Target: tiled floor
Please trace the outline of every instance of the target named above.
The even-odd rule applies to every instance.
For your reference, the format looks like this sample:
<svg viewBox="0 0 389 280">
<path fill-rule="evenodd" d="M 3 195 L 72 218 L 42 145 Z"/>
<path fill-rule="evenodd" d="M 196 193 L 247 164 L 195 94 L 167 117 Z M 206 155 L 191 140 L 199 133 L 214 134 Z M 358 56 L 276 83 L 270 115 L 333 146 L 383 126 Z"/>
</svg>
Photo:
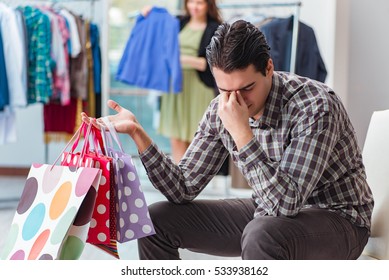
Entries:
<svg viewBox="0 0 389 280">
<path fill-rule="evenodd" d="M 2 233 L 0 236 L 0 254 L 1 254 L 14 214 L 24 186 L 25 178 L 23 177 L 0 177 L 0 232 Z M 229 184 L 229 177 L 221 176 L 216 176 L 198 198 L 216 198 L 214 199 L 225 197 L 249 197 L 251 193 L 249 190 L 232 189 L 227 187 Z M 95 247 L 93 245 L 87 244 L 82 256 L 81 259 L 96 260 L 104 260 L 115 259 L 106 253 Z M 123 244 L 119 244 L 118 248 L 121 259 L 137 260 L 138 258 L 136 241 L 131 241 Z M 147 203 L 150 204 L 165 199 L 160 193 L 155 190 L 147 180 L 143 174 L 142 184 Z M 197 259 L 223 259 L 216 257 L 190 252 L 186 250 L 181 250 L 181 259 L 188 259 L 192 260 Z"/>
</svg>

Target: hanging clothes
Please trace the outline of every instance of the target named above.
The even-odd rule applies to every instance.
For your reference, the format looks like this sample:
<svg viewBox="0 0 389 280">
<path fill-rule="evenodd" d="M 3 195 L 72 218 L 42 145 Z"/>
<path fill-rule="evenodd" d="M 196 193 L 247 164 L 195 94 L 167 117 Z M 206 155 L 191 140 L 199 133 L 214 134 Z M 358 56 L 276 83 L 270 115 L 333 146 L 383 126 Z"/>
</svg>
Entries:
<svg viewBox="0 0 389 280">
<path fill-rule="evenodd" d="M 5 60 L 3 47 L 2 32 L 0 27 L 0 114 L 8 104 L 9 106 L 9 98 L 8 81 L 7 77 Z"/>
<path fill-rule="evenodd" d="M 71 96 L 74 98 L 79 98 L 83 100 L 87 100 L 87 77 L 88 69 L 86 53 L 86 39 L 85 20 L 79 16 L 70 11 L 69 12 L 75 19 L 79 36 L 79 39 L 81 43 L 81 49 L 79 53 L 76 57 L 71 56 L 70 70 L 71 92 Z"/>
<path fill-rule="evenodd" d="M 147 17 L 139 15 L 128 40 L 123 54 L 119 64 L 116 79 L 125 83 L 142 88 L 151 89 L 167 92 L 179 93 L 182 88 L 182 74 L 180 61 L 179 44 L 178 36 L 179 32 L 179 22 L 177 18 L 172 16 L 165 8 L 153 7 Z"/>
<path fill-rule="evenodd" d="M 79 113 L 78 108 L 79 101 L 75 98 L 71 98 L 70 104 L 66 106 L 59 104 L 52 103 L 44 105 L 44 112 L 43 116 L 44 126 L 44 141 L 45 143 L 65 141 L 65 142 L 70 140 L 75 131 L 76 125 L 81 123 L 77 121 L 77 117 Z"/>
<path fill-rule="evenodd" d="M 60 9 L 59 14 L 63 16 L 66 20 L 69 30 L 70 35 L 69 46 L 69 52 L 71 57 L 73 58 L 77 57 L 80 53 L 81 51 L 81 47 L 80 36 L 78 32 L 77 24 L 75 18 L 69 11 L 65 9 Z"/>
<path fill-rule="evenodd" d="M 28 81 L 28 76 L 27 72 L 28 68 L 28 59 L 27 54 L 28 54 L 27 33 L 27 29 L 25 19 L 22 11 L 18 9 L 14 9 L 15 14 L 17 19 L 18 29 L 20 36 L 22 51 L 21 56 L 22 54 L 22 58 L 21 81 L 23 90 L 20 94 L 23 99 L 20 104 L 22 106 L 26 106 L 27 104 Z"/>
<path fill-rule="evenodd" d="M 69 106 L 60 106 L 54 102 L 44 105 L 44 123 L 45 143 L 64 141 L 68 141 L 74 133 L 76 128 L 81 124 L 81 119 L 80 115 L 83 110 L 91 116 L 96 116 L 96 105 L 97 101 L 95 87 L 95 76 L 94 65 L 101 65 L 101 58 L 95 63 L 92 47 L 100 49 L 98 39 L 94 33 L 93 44 L 92 43 L 92 25 L 93 27 L 93 32 L 98 33 L 98 28 L 87 19 L 82 18 L 71 11 L 66 9 L 61 9 L 58 13 L 66 20 L 69 33 L 67 45 L 68 45 L 69 71 L 70 87 L 71 97 Z M 98 79 L 101 82 L 101 70 Z"/>
<path fill-rule="evenodd" d="M 56 102 L 60 103 L 65 106 L 70 104 L 70 91 L 69 68 L 69 55 L 68 51 L 67 42 L 69 38 L 69 33 L 66 26 L 66 22 L 64 18 L 55 12 L 51 7 L 43 6 L 39 6 L 40 10 L 49 17 L 51 24 L 52 37 L 51 48 L 51 56 L 54 63 L 52 67 L 53 77 L 53 92 L 50 98 L 50 102 Z"/>
<path fill-rule="evenodd" d="M 44 103 L 48 103 L 53 91 L 53 79 L 51 66 L 53 65 L 51 55 L 51 29 L 50 20 L 48 16 L 41 12 L 38 8 L 30 6 L 25 6 L 23 7 L 18 7 L 18 9 L 22 10 L 25 18 L 27 28 L 28 40 L 28 57 L 29 61 L 28 74 L 28 99 L 27 97 L 28 104 L 39 102 Z"/>
<path fill-rule="evenodd" d="M 68 141 L 81 122 L 80 111 L 87 111 L 92 117 L 97 113 L 96 108 L 101 105 L 101 56 L 99 42 L 99 31 L 97 25 L 77 15 L 68 9 L 42 5 L 36 6 L 25 5 L 12 8 L 0 2 L 0 145 L 16 140 L 16 123 L 15 108 L 37 103 L 43 103 L 43 116 L 45 139 L 46 144 L 52 141 Z"/>
<path fill-rule="evenodd" d="M 101 66 L 101 51 L 99 42 L 100 40 L 99 30 L 97 25 L 91 22 L 90 25 L 90 29 L 91 45 L 93 60 L 93 72 L 94 88 L 95 92 L 97 95 L 101 94 L 101 75 L 102 71 Z"/>
<path fill-rule="evenodd" d="M 94 88 L 93 75 L 93 57 L 91 45 L 90 28 L 90 21 L 86 21 L 85 23 L 86 45 L 86 55 L 88 71 L 87 72 L 87 84 L 88 104 L 87 111 L 88 115 L 93 116 L 97 115 L 96 114 L 96 100 Z"/>
<path fill-rule="evenodd" d="M 101 94 L 102 90 L 101 88 L 102 62 L 100 45 L 99 43 L 100 39 L 99 30 L 97 25 L 91 22 L 90 27 L 90 35 L 93 64 L 93 86 L 95 93 L 96 97 L 95 110 L 95 118 L 101 117 L 102 108 L 101 107 Z"/>
<path fill-rule="evenodd" d="M 0 3 L 0 25 L 2 35 L 4 58 L 6 66 L 9 95 L 9 105 L 12 107 L 24 107 L 27 105 L 27 101 L 25 88 L 23 88 L 22 74 L 24 63 L 24 55 L 25 55 L 21 37 L 19 30 L 17 19 L 15 11 L 7 6 L 3 3 Z"/>
<path fill-rule="evenodd" d="M 323 82 L 325 81 L 327 75 L 327 71 L 319 50 L 314 30 L 309 26 L 299 21 L 296 61 L 295 70 L 296 74 L 314 79 Z M 261 25 L 260 29 L 264 34 L 271 49 L 270 51 L 273 61 L 275 70 L 280 71 L 290 71 L 291 48 L 293 29 L 293 16 L 286 18 L 276 18 L 265 24 Z"/>
<path fill-rule="evenodd" d="M 26 64 L 25 42 L 20 31 L 20 18 L 14 9 L 10 8 L 3 3 L 0 3 L 0 145 L 16 142 L 17 138 L 16 129 L 16 115 L 15 108 L 27 106 L 27 93 L 25 72 Z"/>
</svg>

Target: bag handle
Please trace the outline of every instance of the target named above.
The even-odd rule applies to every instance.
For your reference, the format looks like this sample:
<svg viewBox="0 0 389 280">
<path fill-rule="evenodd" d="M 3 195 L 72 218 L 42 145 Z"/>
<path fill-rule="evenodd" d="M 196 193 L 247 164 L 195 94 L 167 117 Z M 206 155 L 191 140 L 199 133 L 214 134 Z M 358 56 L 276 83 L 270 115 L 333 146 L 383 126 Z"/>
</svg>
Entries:
<svg viewBox="0 0 389 280">
<path fill-rule="evenodd" d="M 112 139 L 110 136 L 108 140 L 107 139 L 107 135 L 105 129 L 105 127 L 101 126 L 100 127 L 100 132 L 102 139 L 103 144 L 105 152 L 105 155 L 110 156 L 109 153 L 109 149 L 107 148 L 112 147 Z M 110 144 L 109 146 L 107 142 L 107 141 L 109 140 Z"/>
<path fill-rule="evenodd" d="M 78 131 L 79 131 L 77 138 L 75 139 L 71 149 L 71 153 L 75 153 L 74 152 L 78 145 L 80 140 L 81 136 L 84 135 L 84 139 L 85 138 L 87 130 L 87 124 L 84 122 L 82 122 Z"/>
<path fill-rule="evenodd" d="M 120 151 L 124 153 L 124 150 L 120 141 L 118 134 L 116 130 L 112 124 L 109 120 L 108 117 L 102 117 L 101 119 L 103 122 L 106 128 L 108 128 L 108 130 L 110 135 L 118 146 L 120 150 Z"/>
<path fill-rule="evenodd" d="M 83 148 L 80 155 L 79 159 L 77 163 L 76 168 L 77 170 L 80 166 L 80 165 L 82 162 L 85 155 L 89 150 L 89 140 L 88 140 L 92 131 L 92 123 L 89 123 L 88 128 L 87 126 L 87 131 L 84 137 L 84 143 Z"/>
<path fill-rule="evenodd" d="M 58 156 L 55 160 L 50 169 L 50 172 L 54 166 L 55 166 L 59 159 L 73 142 L 78 144 L 78 140 L 79 141 L 82 129 L 85 129 L 86 124 L 87 125 L 84 121 L 72 137 Z M 88 138 L 91 131 L 92 124 L 91 123 L 87 126 L 87 130 L 84 137 L 85 138 L 84 143 L 80 157 L 79 161 L 77 163 L 76 168 L 77 170 L 85 154 L 87 147 L 87 141 L 86 139 Z M 73 143 L 72 151 L 74 151 L 75 147 Z"/>
<path fill-rule="evenodd" d="M 92 134 L 92 140 L 94 147 L 96 153 L 99 152 L 104 155 L 107 155 L 106 148 L 105 148 L 103 135 L 101 134 L 100 130 L 93 126 L 92 129 L 91 136 Z M 99 147 L 100 149 L 100 150 L 98 149 Z"/>
</svg>

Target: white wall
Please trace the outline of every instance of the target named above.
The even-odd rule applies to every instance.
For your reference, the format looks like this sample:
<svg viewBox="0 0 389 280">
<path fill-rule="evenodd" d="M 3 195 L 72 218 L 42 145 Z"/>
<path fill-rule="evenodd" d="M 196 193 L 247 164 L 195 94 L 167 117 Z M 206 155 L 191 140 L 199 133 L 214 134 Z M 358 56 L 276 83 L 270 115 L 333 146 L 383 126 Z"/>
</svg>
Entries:
<svg viewBox="0 0 389 280">
<path fill-rule="evenodd" d="M 389 78 L 389 57 L 388 53 L 389 47 L 389 37 L 387 33 L 389 22 L 389 1 L 383 0 L 337 0 L 328 1 L 318 0 L 304 0 L 301 12 L 301 19 L 313 27 L 317 36 L 319 47 L 328 70 L 329 74 L 326 81 L 337 93 L 342 99 L 348 111 L 357 134 L 359 144 L 362 149 L 372 113 L 377 110 L 389 109 L 389 90 L 385 83 Z"/>
<path fill-rule="evenodd" d="M 312 27 L 315 32 L 316 37 L 321 55 L 323 59 L 328 72 L 326 82 L 329 86 L 333 87 L 334 83 L 334 55 L 335 39 L 336 9 L 336 0 L 303 0 L 301 8 L 300 20 L 306 24 Z"/>
<path fill-rule="evenodd" d="M 332 69 L 331 74 L 333 78 L 333 88 L 338 94 L 342 99 L 347 109 L 348 106 L 348 91 L 349 47 L 349 29 L 350 15 L 349 6 L 350 0 L 345 0 L 341 1 L 336 1 L 336 17 L 334 22 L 335 26 L 334 33 L 334 54 L 332 62 Z"/>
<path fill-rule="evenodd" d="M 389 38 L 388 34 L 389 20 L 389 1 L 385 0 L 377 0 L 373 1 L 363 0 L 354 0 L 348 5 L 350 12 L 349 52 L 348 97 L 348 106 L 349 112 L 356 129 L 361 145 L 364 143 L 366 133 L 371 115 L 375 110 L 389 109 L 389 90 L 386 83 L 389 79 Z"/>
</svg>

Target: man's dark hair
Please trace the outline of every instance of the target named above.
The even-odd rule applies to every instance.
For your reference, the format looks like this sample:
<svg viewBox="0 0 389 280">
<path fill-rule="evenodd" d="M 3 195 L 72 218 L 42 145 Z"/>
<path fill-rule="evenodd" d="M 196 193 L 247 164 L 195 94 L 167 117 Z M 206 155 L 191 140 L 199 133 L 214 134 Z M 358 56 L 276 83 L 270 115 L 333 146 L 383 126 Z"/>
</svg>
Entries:
<svg viewBox="0 0 389 280">
<path fill-rule="evenodd" d="M 239 20 L 231 24 L 227 23 L 221 24 L 216 31 L 206 51 L 207 60 L 211 68 L 215 67 L 227 73 L 230 73 L 235 70 L 242 70 L 253 64 L 256 70 L 261 72 L 266 77 L 266 68 L 270 55 L 269 51 L 270 49 L 262 32 L 255 26 L 249 22 L 243 20 Z"/>
</svg>

